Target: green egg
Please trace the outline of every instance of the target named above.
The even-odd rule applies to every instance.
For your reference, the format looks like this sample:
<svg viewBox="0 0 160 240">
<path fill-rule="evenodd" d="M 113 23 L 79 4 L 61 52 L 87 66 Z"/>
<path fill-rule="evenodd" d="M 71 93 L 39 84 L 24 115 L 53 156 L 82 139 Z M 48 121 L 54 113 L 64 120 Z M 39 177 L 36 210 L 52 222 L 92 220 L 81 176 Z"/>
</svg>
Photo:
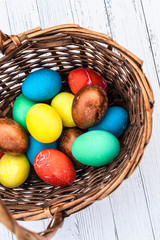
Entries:
<svg viewBox="0 0 160 240">
<path fill-rule="evenodd" d="M 75 159 L 82 163 L 86 165 L 93 166 L 101 166 L 105 165 L 109 163 L 115 159 L 119 152 L 120 148 L 119 142 L 115 136 L 108 132 L 100 130 L 95 130 L 83 134 L 81 135 L 73 142 L 71 150 L 73 155 Z"/>
<path fill-rule="evenodd" d="M 28 99 L 22 94 L 20 94 L 16 99 L 13 106 L 13 119 L 17 122 L 28 132 L 27 126 L 26 123 L 26 117 L 27 113 L 32 106 L 38 103 L 36 102 Z"/>
</svg>

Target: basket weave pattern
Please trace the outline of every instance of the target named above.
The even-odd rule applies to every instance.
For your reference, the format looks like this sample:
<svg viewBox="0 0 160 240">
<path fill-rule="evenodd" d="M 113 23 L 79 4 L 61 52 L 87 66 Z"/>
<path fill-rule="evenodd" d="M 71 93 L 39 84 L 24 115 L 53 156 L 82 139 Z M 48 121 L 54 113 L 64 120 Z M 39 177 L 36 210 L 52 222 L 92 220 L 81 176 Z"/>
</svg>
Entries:
<svg viewBox="0 0 160 240">
<path fill-rule="evenodd" d="M 0 48 L 6 56 L 0 59 L 0 117 L 12 117 L 12 110 L 13 104 L 16 98 L 21 92 L 21 88 L 23 81 L 31 71 L 41 68 L 51 68 L 57 71 L 61 75 L 63 80 L 62 88 L 63 92 L 68 90 L 67 76 L 72 69 L 83 66 L 98 71 L 106 80 L 108 85 L 108 89 L 109 106 L 118 105 L 123 107 L 129 112 L 129 124 L 127 129 L 120 139 L 121 148 L 118 157 L 109 165 L 97 168 L 93 167 L 87 167 L 86 169 L 77 171 L 77 177 L 75 182 L 70 186 L 62 188 L 51 186 L 39 179 L 32 170 L 28 181 L 18 188 L 10 189 L 0 186 L 0 197 L 12 214 L 16 219 L 31 220 L 35 220 L 50 217 L 56 212 L 59 206 L 65 217 L 93 203 L 94 201 L 102 199 L 108 195 L 113 191 L 122 183 L 124 179 L 131 175 L 141 160 L 144 150 L 148 143 L 151 135 L 153 106 L 154 102 L 152 90 L 148 81 L 142 70 L 142 61 L 133 54 L 119 45 L 109 37 L 107 35 L 93 32 L 75 25 L 63 25 L 55 27 L 43 30 L 39 28 L 14 36 L 7 36 L 1 33 L 0 36 Z"/>
</svg>

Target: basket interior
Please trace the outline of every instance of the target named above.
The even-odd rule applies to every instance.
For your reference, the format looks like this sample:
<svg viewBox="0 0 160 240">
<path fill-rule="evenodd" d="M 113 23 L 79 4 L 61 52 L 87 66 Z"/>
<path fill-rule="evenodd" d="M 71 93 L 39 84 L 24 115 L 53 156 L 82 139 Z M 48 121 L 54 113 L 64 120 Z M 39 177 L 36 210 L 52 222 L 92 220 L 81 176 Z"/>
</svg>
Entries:
<svg viewBox="0 0 160 240">
<path fill-rule="evenodd" d="M 62 91 L 69 91 L 67 80 L 68 74 L 72 69 L 80 67 L 87 67 L 96 70 L 106 79 L 108 86 L 108 91 L 109 105 L 123 106 L 128 111 L 129 115 L 129 123 L 127 129 L 120 139 L 121 148 L 118 157 L 111 163 L 102 167 L 88 167 L 83 170 L 78 170 L 76 181 L 70 186 L 61 188 L 52 186 L 40 180 L 32 169 L 28 180 L 20 187 L 12 189 L 6 188 L 0 184 L 0 196 L 9 208 L 14 214 L 34 209 L 42 208 L 53 205 L 74 201 L 79 198 L 85 196 L 89 197 L 92 193 L 96 193 L 105 186 L 121 175 L 131 158 L 140 140 L 144 126 L 145 115 L 144 102 L 140 87 L 137 81 L 131 66 L 127 60 L 115 49 L 102 40 L 95 41 L 87 35 L 82 38 L 77 33 L 67 33 L 60 32 L 53 34 L 47 34 L 29 40 L 25 42 L 16 50 L 14 54 L 0 60 L 0 117 L 12 117 L 12 110 L 13 104 L 16 98 L 21 92 L 21 88 L 23 81 L 31 72 L 40 68 L 51 68 L 59 72 L 63 80 L 63 84 Z"/>
</svg>

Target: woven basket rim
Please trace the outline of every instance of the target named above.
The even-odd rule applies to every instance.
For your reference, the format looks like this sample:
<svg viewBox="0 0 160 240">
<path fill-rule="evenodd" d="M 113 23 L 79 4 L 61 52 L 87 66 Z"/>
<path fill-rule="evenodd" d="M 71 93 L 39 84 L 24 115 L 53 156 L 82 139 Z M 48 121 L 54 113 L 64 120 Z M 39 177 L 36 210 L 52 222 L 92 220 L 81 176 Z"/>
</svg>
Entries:
<svg viewBox="0 0 160 240">
<path fill-rule="evenodd" d="M 143 131 L 143 135 L 135 151 L 127 165 L 124 168 L 120 176 L 116 177 L 107 185 L 98 192 L 95 193 L 93 192 L 86 197 L 84 196 L 71 202 L 67 202 L 66 204 L 61 204 L 51 205 L 44 208 L 40 209 L 36 207 L 29 212 L 14 214 L 15 219 L 36 220 L 41 219 L 54 214 L 58 208 L 56 207 L 61 207 L 61 211 L 65 211 L 65 215 L 69 215 L 86 207 L 93 203 L 94 201 L 102 199 L 107 196 L 112 192 L 122 183 L 124 179 L 130 176 L 139 164 L 142 157 L 144 151 L 149 142 L 151 136 L 152 126 L 152 115 L 154 103 L 154 99 L 152 89 L 148 80 L 142 70 L 143 61 L 136 56 L 132 53 L 118 44 L 110 37 L 105 34 L 100 33 L 89 30 L 81 27 L 77 25 L 69 24 L 65 25 L 61 25 L 46 29 L 36 28 L 17 35 L 7 36 L 7 40 L 3 41 L 3 49 L 1 48 L 6 55 L 0 59 L 0 67 L 6 62 L 13 58 L 17 53 L 20 49 L 23 50 L 23 45 L 38 38 L 45 36 L 46 38 L 55 34 L 62 33 L 73 34 L 78 37 L 81 33 L 82 38 L 90 39 L 93 41 L 97 41 L 102 43 L 107 44 L 113 48 L 125 59 L 127 63 L 132 69 L 140 86 L 142 95 L 143 95 L 145 107 L 145 122 Z"/>
</svg>

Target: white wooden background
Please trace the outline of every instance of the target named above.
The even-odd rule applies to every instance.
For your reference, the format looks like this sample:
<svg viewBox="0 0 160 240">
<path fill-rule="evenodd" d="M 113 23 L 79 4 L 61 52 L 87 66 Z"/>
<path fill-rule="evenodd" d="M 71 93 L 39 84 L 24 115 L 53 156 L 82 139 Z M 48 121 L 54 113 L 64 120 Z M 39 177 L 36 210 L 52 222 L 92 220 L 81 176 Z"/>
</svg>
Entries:
<svg viewBox="0 0 160 240">
<path fill-rule="evenodd" d="M 133 175 L 120 186 L 117 190 L 104 200 L 95 203 L 91 206 L 84 210 L 72 215 L 64 220 L 63 228 L 59 230 L 54 239 L 57 240 L 137 240 L 160 240 L 160 142 L 159 138 L 160 132 L 160 35 L 160 0 L 0 0 L 0 29 L 8 34 L 15 34 L 39 26 L 43 28 L 61 24 L 74 23 L 89 29 L 105 33 L 113 37 L 117 42 L 131 51 L 144 60 L 143 69 L 150 81 L 154 92 L 155 100 L 155 107 L 153 117 L 153 132 L 151 140 L 140 165 Z M 21 222 L 22 225 L 34 231 L 40 231 L 47 226 L 49 220 L 44 220 L 35 222 Z M 5 240 L 13 240 L 15 238 L 7 229 L 0 225 L 0 239 Z"/>
</svg>

